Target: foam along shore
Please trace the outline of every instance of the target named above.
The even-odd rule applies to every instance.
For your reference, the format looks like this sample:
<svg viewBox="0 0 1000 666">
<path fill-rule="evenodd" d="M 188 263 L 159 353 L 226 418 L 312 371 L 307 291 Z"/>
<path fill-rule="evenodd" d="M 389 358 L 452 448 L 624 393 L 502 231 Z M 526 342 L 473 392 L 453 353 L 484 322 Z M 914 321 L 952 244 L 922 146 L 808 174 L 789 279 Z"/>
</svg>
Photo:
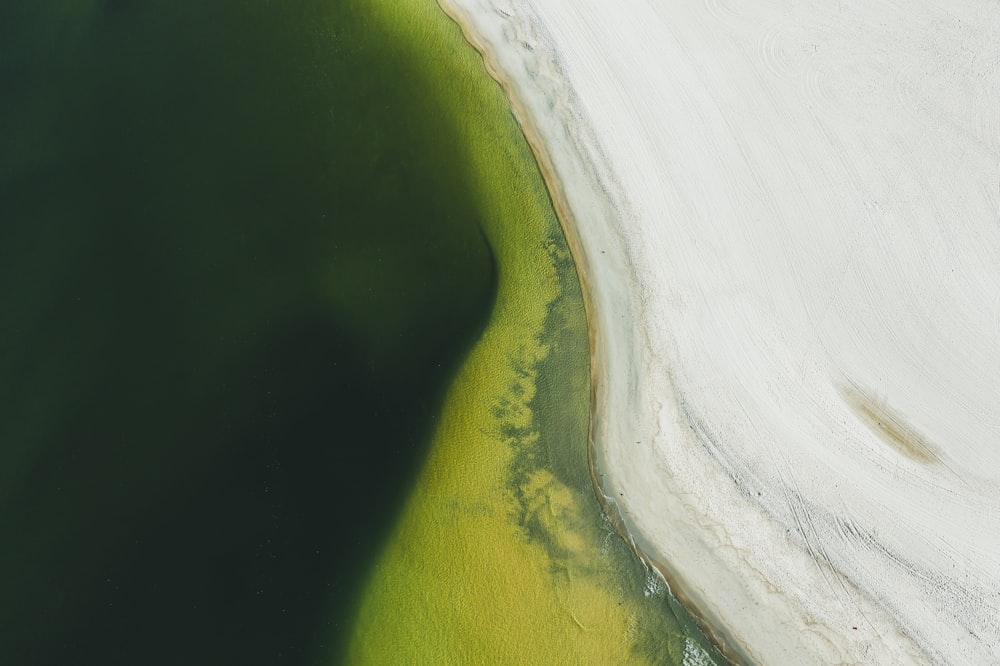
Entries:
<svg viewBox="0 0 1000 666">
<path fill-rule="evenodd" d="M 634 0 L 442 0 L 501 79 L 548 175 L 587 291 L 594 342 L 594 463 L 607 504 L 643 556 L 656 566 L 737 659 L 769 664 L 996 663 L 1000 658 L 1000 12 L 996 2 L 758 2 Z"/>
</svg>

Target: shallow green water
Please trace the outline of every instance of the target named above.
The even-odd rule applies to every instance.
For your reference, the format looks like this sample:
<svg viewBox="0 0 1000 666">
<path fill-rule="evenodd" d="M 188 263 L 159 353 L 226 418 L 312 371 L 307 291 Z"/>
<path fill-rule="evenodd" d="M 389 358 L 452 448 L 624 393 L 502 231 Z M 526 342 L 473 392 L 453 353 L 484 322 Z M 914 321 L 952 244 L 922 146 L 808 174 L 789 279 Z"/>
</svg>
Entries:
<svg viewBox="0 0 1000 666">
<path fill-rule="evenodd" d="M 359 584 L 412 482 L 449 377 L 481 329 L 495 296 L 495 272 L 445 114 L 423 95 L 420 74 L 343 2 L 242 0 L 65 3 L 44 0 L 0 5 L 0 417 L 0 664 L 314 664 L 342 634 Z"/>
<path fill-rule="evenodd" d="M 350 646 L 364 663 L 408 663 L 433 654 L 437 663 L 477 663 L 507 655 L 516 663 L 557 663 L 606 640 L 630 663 L 704 663 L 703 639 L 663 590 L 645 590 L 647 575 L 600 514 L 586 465 L 587 337 L 579 284 L 542 182 L 503 98 L 473 53 L 430 0 L 90 0 L 41 0 L 0 6 L 0 528 L 0 664 L 330 664 Z M 447 571 L 448 577 L 412 567 L 420 557 Z M 449 597 L 473 602 L 457 611 Z"/>
</svg>

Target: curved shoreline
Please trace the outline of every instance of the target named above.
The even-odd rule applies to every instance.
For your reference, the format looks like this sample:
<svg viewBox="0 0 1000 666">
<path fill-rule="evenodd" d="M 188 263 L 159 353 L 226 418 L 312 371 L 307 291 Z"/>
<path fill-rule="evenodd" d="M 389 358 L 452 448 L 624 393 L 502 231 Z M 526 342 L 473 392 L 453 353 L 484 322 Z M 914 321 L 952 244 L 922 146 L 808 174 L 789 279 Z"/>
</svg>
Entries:
<svg viewBox="0 0 1000 666">
<path fill-rule="evenodd" d="M 773 663 L 983 663 L 1000 656 L 995 554 L 1000 535 L 994 528 L 1000 478 L 992 415 L 1000 386 L 988 369 L 1000 362 L 988 343 L 1000 311 L 981 276 L 1000 262 L 995 183 L 999 151 L 994 124 L 997 82 L 980 60 L 961 59 L 962 48 L 998 56 L 996 33 L 981 4 L 967 3 L 948 15 L 928 4 L 912 17 L 890 3 L 829 8 L 814 1 L 792 9 L 777 2 L 738 10 L 716 2 L 678 7 L 637 0 L 624 11 L 598 3 L 512 3 L 506 0 L 438 0 L 481 54 L 505 92 L 545 175 L 584 287 L 592 345 L 591 464 L 598 494 L 623 537 L 694 609 L 732 659 Z M 908 457 L 892 433 L 926 444 L 934 456 Z M 844 401 L 843 386 L 854 386 L 874 402 L 860 411 Z M 927 19 L 945 29 L 929 44 L 910 29 Z"/>
<path fill-rule="evenodd" d="M 522 100 L 515 82 L 504 73 L 487 45 L 487 40 L 479 33 L 473 20 L 459 7 L 451 4 L 451 0 L 436 0 L 442 11 L 458 25 L 469 44 L 481 55 L 486 71 L 501 87 L 533 153 L 544 180 L 575 264 L 586 311 L 591 353 L 591 401 L 588 449 L 591 476 L 596 496 L 606 516 L 620 536 L 648 570 L 655 572 L 667 586 L 669 592 L 694 619 L 700 629 L 729 662 L 737 666 L 754 664 L 749 656 L 687 588 L 667 564 L 655 559 L 637 544 L 636 537 L 629 530 L 624 516 L 602 481 L 597 461 L 598 445 L 594 435 L 601 411 L 599 393 L 603 385 L 603 376 L 600 370 L 606 357 L 601 351 L 603 338 L 598 325 L 588 260 L 562 180 L 543 139 L 541 134 L 530 120 L 531 114 Z M 609 194 L 609 204 L 614 208 L 613 196 Z M 586 157 L 579 155 L 581 164 L 586 162 Z"/>
<path fill-rule="evenodd" d="M 447 114 L 455 133 L 451 141 L 465 148 L 469 190 L 477 202 L 476 220 L 498 260 L 498 292 L 491 318 L 451 383 L 435 424 L 430 451 L 360 598 L 345 658 L 354 663 L 559 663 L 721 664 L 725 661 L 617 536 L 595 496 L 588 456 L 590 347 L 583 294 L 567 242 L 537 161 L 503 91 L 485 71 L 481 54 L 470 45 L 457 23 L 430 0 L 378 0 L 364 5 L 372 21 L 427 78 L 419 100 Z"/>
</svg>

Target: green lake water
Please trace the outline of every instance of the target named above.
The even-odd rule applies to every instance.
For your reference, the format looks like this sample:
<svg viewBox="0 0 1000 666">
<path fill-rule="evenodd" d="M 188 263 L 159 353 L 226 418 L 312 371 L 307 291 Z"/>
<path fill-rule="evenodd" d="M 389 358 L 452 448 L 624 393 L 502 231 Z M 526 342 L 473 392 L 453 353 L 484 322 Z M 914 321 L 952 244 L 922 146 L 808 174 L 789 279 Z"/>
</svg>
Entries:
<svg viewBox="0 0 1000 666">
<path fill-rule="evenodd" d="M 606 627 L 638 663 L 709 659 L 705 641 L 663 589 L 647 590 L 647 575 L 600 515 L 586 462 L 587 340 L 579 285 L 540 177 L 499 91 L 457 31 L 428 0 L 37 0 L 0 6 L 0 665 L 26 665 L 418 663 L 429 652 L 402 629 L 431 637 L 420 622 L 448 628 L 454 608 L 411 604 L 434 597 L 433 582 L 410 574 L 409 550 L 429 539 L 459 560 L 463 547 L 509 579 L 468 593 L 481 608 L 461 608 L 462 623 L 522 615 L 531 636 L 499 624 L 492 630 L 549 664 L 580 636 L 545 632 L 566 601 L 598 625 L 610 607 L 630 609 Z M 475 458 L 500 491 L 463 472 L 462 449 L 491 442 L 500 448 Z M 434 483 L 451 473 L 475 511 L 441 505 Z M 498 653 L 486 638 L 438 657 L 456 664 Z M 478 544 L 466 524 L 487 527 L 498 541 Z M 445 591 L 461 595 L 467 581 L 459 576 Z M 503 587 L 514 580 L 530 581 L 530 591 Z M 495 523 L 476 518 L 491 505 Z"/>
<path fill-rule="evenodd" d="M 191 664 L 311 663 L 344 629 L 351 601 L 427 450 L 428 435 L 451 374 L 484 324 L 494 298 L 496 273 L 444 114 L 423 94 L 415 70 L 343 3 L 242 1 L 62 2 L 4 2 L 0 13 L 0 369 L 0 664 Z"/>
</svg>

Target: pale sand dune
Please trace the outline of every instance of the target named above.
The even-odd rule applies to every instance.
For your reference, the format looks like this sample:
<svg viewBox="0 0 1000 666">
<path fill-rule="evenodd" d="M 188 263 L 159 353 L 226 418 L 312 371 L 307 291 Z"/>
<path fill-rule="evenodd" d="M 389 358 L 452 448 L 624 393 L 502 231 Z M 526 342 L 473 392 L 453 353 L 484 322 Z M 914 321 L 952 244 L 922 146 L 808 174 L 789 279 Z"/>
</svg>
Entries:
<svg viewBox="0 0 1000 666">
<path fill-rule="evenodd" d="M 648 0 L 448 0 L 442 4 L 461 21 L 503 80 L 556 190 L 588 289 L 595 340 L 595 462 L 606 497 L 643 554 L 657 565 L 737 655 L 766 664 L 1000 663 L 1000 30 L 1000 5 L 996 0 L 963 2 Z"/>
</svg>

